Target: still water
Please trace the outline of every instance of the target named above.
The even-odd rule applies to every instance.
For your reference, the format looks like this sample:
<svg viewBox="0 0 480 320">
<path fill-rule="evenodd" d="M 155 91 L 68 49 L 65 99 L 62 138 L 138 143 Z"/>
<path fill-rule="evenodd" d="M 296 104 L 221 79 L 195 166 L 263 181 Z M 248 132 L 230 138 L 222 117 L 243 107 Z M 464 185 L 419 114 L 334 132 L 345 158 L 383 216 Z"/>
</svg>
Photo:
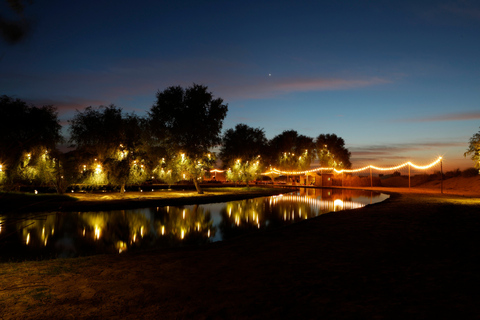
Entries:
<svg viewBox="0 0 480 320">
<path fill-rule="evenodd" d="M 201 244 L 228 239 L 251 232 L 260 232 L 318 216 L 328 212 L 364 207 L 368 204 L 380 202 L 386 199 L 388 195 L 368 191 L 333 189 L 314 189 L 304 188 L 295 193 L 222 203 L 217 203 L 176 207 L 170 206 L 130 210 L 86 212 L 57 212 L 4 216 L 0 215 L 0 261 L 35 259 L 47 259 L 61 257 L 72 257 L 106 253 L 120 253 L 158 247 L 170 247 Z"/>
</svg>

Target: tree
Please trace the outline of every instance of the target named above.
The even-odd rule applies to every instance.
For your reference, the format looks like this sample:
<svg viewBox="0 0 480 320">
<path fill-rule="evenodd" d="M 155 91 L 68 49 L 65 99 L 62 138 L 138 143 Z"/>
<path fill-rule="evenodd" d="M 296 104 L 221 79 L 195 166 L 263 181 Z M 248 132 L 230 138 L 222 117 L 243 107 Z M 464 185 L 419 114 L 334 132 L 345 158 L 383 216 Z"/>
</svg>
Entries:
<svg viewBox="0 0 480 320">
<path fill-rule="evenodd" d="M 46 152 L 49 154 L 56 153 L 56 145 L 62 142 L 63 138 L 60 133 L 61 127 L 56 109 L 52 106 L 44 106 L 39 108 L 33 105 L 29 106 L 24 101 L 3 95 L 0 98 L 0 162 L 2 169 L 4 182 L 8 184 L 13 184 L 17 179 L 21 179 L 22 174 L 19 170 L 25 169 L 24 161 L 27 154 L 34 158 L 38 157 Z M 54 174 L 55 178 L 61 175 Z"/>
<path fill-rule="evenodd" d="M 480 169 L 480 130 L 479 132 L 475 134 L 470 138 L 469 143 L 469 147 L 465 153 L 464 152 L 464 157 L 468 156 L 466 155 L 471 155 L 471 158 L 474 163 L 474 167 L 478 169 Z"/>
<path fill-rule="evenodd" d="M 303 170 L 308 169 L 314 157 L 314 146 L 313 139 L 304 135 L 300 135 L 294 130 L 287 130 L 276 136 L 269 142 L 269 159 L 271 164 L 276 167 L 283 170 Z"/>
<path fill-rule="evenodd" d="M 268 141 L 265 136 L 263 129 L 250 127 L 244 124 L 237 124 L 235 129 L 228 129 L 224 134 L 222 140 L 222 146 L 220 150 L 220 157 L 223 163 L 224 168 L 230 168 L 227 172 L 227 178 L 235 182 L 240 181 L 245 181 L 248 187 L 249 181 L 255 180 L 260 174 L 263 168 L 261 161 L 266 153 L 267 145 Z"/>
<path fill-rule="evenodd" d="M 244 181 L 248 189 L 249 186 L 249 182 L 254 180 L 259 177 L 262 172 L 260 162 L 259 160 L 246 161 L 242 161 L 238 158 L 230 167 L 227 172 L 227 179 L 233 181 L 235 184 L 240 181 Z"/>
<path fill-rule="evenodd" d="M 315 139 L 317 158 L 319 159 L 320 165 L 324 167 L 345 168 L 351 168 L 350 156 L 351 154 L 345 146 L 345 142 L 342 138 L 338 137 L 334 134 L 321 134 Z"/>
<path fill-rule="evenodd" d="M 241 159 L 245 161 L 253 160 L 263 156 L 266 152 L 268 140 L 265 136 L 263 129 L 250 127 L 245 124 L 237 124 L 234 129 L 230 129 L 226 130 L 222 138 L 222 144 L 219 155 L 225 168 L 235 163 L 237 159 Z"/>
<path fill-rule="evenodd" d="M 171 155 L 184 154 L 185 159 L 188 159 L 188 172 L 195 185 L 198 193 L 203 193 L 197 181 L 205 171 L 203 169 L 210 164 L 204 162 L 210 149 L 221 142 L 220 133 L 228 108 L 221 98 L 213 98 L 213 94 L 204 86 L 195 84 L 185 89 L 179 86 L 169 87 L 163 91 L 157 91 L 156 100 L 148 114 L 151 133 L 157 144 L 165 146 L 167 153 Z"/>
<path fill-rule="evenodd" d="M 97 108 L 87 107 L 83 112 L 77 111 L 74 117 L 70 122 L 70 141 L 77 149 L 82 160 L 81 169 L 84 173 L 85 182 L 94 185 L 99 185 L 110 183 L 120 186 L 120 192 L 124 192 L 126 185 L 139 183 L 145 181 L 147 177 L 148 169 L 144 158 L 145 154 L 143 148 L 144 144 L 143 135 L 144 120 L 133 114 L 123 114 L 121 109 L 113 105 L 107 107 L 101 106 Z"/>
</svg>

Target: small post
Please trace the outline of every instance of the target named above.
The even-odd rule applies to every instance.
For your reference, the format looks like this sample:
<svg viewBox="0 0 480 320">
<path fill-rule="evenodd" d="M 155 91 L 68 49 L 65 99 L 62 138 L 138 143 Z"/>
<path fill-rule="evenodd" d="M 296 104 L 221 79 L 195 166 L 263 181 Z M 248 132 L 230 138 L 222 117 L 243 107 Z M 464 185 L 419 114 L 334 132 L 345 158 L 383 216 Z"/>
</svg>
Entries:
<svg viewBox="0 0 480 320">
<path fill-rule="evenodd" d="M 372 168 L 370 165 L 370 173 L 371 187 L 373 187 L 373 181 L 372 172 Z"/>
<path fill-rule="evenodd" d="M 409 181 L 409 190 L 411 187 L 411 167 L 410 163 L 408 163 L 408 167 Z"/>
<path fill-rule="evenodd" d="M 443 195 L 443 160 L 441 157 L 440 161 L 441 173 L 441 192 Z"/>
</svg>

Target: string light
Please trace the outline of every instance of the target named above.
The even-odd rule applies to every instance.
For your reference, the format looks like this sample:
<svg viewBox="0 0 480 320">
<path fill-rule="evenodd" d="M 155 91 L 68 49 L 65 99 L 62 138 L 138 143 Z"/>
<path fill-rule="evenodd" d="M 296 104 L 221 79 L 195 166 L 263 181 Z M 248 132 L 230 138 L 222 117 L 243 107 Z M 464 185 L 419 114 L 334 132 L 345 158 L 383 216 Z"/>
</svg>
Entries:
<svg viewBox="0 0 480 320">
<path fill-rule="evenodd" d="M 416 165 L 409 161 L 400 165 L 392 167 L 388 167 L 384 168 L 371 165 L 366 166 L 362 168 L 356 169 L 344 169 L 338 170 L 332 167 L 323 167 L 302 171 L 285 171 L 279 170 L 274 168 L 267 172 L 261 174 L 264 175 L 278 174 L 281 175 L 306 175 L 310 173 L 314 173 L 322 171 L 334 171 L 337 173 L 342 173 L 344 172 L 349 173 L 353 173 L 363 171 L 370 169 L 381 171 L 388 171 L 397 170 L 407 166 L 413 167 L 419 170 L 425 170 L 430 168 L 436 165 L 441 161 L 442 161 L 442 157 L 439 157 L 438 159 L 431 163 L 427 165 L 423 166 Z"/>
</svg>

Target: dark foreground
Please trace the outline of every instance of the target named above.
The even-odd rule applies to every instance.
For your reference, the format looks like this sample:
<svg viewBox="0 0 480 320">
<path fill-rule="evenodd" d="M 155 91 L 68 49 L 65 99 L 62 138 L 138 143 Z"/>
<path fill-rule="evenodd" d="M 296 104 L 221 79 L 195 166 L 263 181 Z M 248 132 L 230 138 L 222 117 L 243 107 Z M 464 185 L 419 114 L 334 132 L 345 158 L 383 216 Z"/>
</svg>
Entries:
<svg viewBox="0 0 480 320">
<path fill-rule="evenodd" d="M 355 210 L 327 214 L 267 233 L 246 236 L 222 243 L 215 243 L 201 248 L 91 257 L 65 260 L 0 264 L 0 319 L 222 319 L 227 318 L 354 319 L 423 319 L 427 318 L 466 319 L 480 317 L 480 199 L 433 194 L 406 194 L 395 194 L 386 202 Z"/>
</svg>

